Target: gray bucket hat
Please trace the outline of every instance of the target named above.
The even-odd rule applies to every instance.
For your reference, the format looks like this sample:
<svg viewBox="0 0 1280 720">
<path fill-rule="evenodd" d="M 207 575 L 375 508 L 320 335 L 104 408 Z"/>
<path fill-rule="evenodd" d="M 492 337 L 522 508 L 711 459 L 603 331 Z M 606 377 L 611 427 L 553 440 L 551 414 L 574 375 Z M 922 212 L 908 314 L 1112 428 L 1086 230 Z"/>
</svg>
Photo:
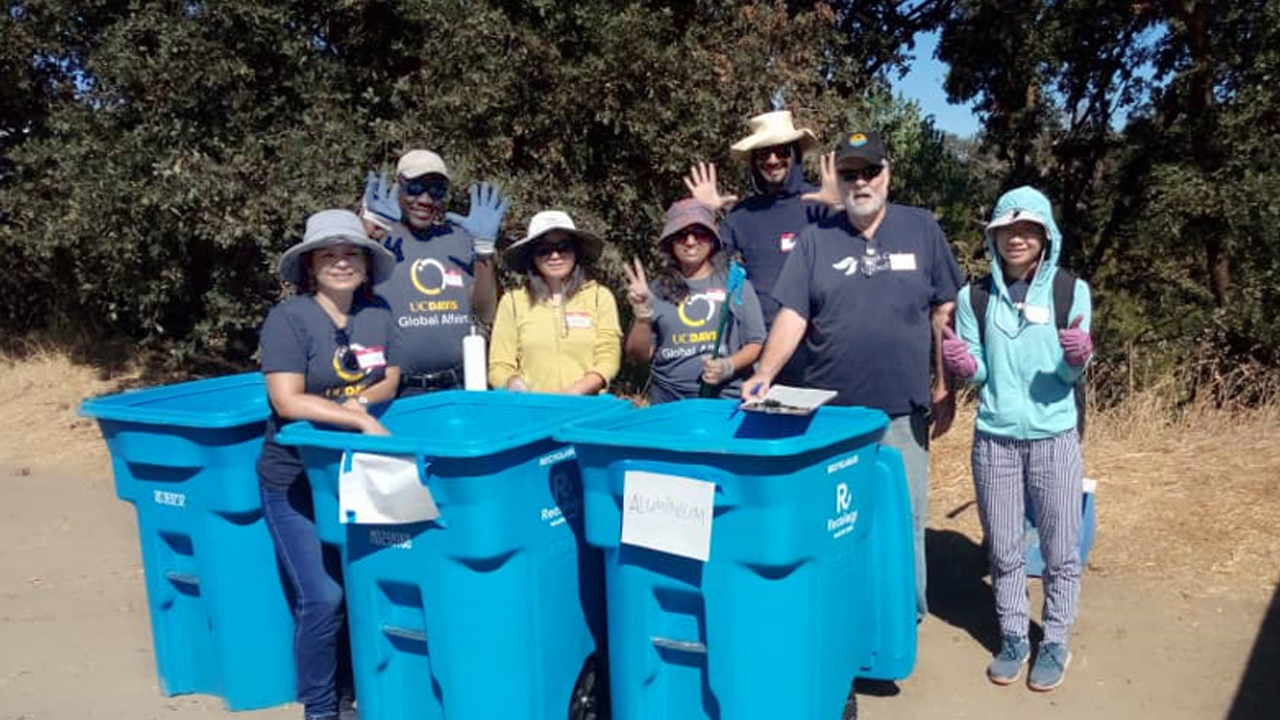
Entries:
<svg viewBox="0 0 1280 720">
<path fill-rule="evenodd" d="M 302 264 L 303 257 L 311 251 L 342 244 L 350 244 L 363 249 L 368 253 L 370 261 L 369 277 L 372 285 L 390 276 L 397 262 L 395 255 L 382 245 L 368 237 L 358 216 L 349 210 L 333 209 L 318 212 L 308 217 L 303 240 L 285 251 L 279 260 L 279 273 L 282 278 L 300 287 L 304 284 L 305 275 Z"/>
</svg>

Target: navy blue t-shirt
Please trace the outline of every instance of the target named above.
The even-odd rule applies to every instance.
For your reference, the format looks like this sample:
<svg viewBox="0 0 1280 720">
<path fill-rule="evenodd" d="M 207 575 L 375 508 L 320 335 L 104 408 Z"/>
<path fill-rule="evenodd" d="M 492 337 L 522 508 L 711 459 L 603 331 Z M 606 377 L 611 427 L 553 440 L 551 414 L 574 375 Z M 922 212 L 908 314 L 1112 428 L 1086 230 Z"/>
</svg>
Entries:
<svg viewBox="0 0 1280 720">
<path fill-rule="evenodd" d="M 798 190 L 778 195 L 764 194 L 753 195 L 735 206 L 725 217 L 721 224 L 720 234 L 730 252 L 740 255 L 747 272 L 747 277 L 755 287 L 767 329 L 771 325 L 780 307 L 771 294 L 776 281 L 801 232 L 828 212 L 823 205 L 800 200 L 801 193 L 816 190 L 812 186 L 797 182 Z"/>
<path fill-rule="evenodd" d="M 872 244 L 876 254 L 868 256 L 868 243 L 841 212 L 824 219 L 802 233 L 773 290 L 774 299 L 810 321 L 804 341 L 809 353 L 805 385 L 839 392 L 834 403 L 880 408 L 892 416 L 908 414 L 916 407 L 928 407 L 932 338 L 930 317 L 933 306 L 955 300 L 963 276 L 934 216 L 918 208 L 890 204 Z"/>
<path fill-rule="evenodd" d="M 399 259 L 393 273 L 377 285 L 376 292 L 386 300 L 402 337 L 403 349 L 399 367 L 404 375 L 431 374 L 462 366 L 462 340 L 469 332 L 472 322 L 471 290 L 474 284 L 474 253 L 472 236 L 460 227 L 449 223 L 417 236 L 404 224 L 396 222 L 383 242 Z"/>
<path fill-rule="evenodd" d="M 396 334 L 387 305 L 380 298 L 354 303 L 345 330 L 338 330 L 329 316 L 317 303 L 313 295 L 294 296 L 275 307 L 268 314 L 260 333 L 261 369 L 264 375 L 276 372 L 303 373 L 306 392 L 341 402 L 384 379 L 386 365 L 396 366 L 398 353 Z M 282 491 L 304 474 L 296 449 L 274 443 L 274 437 L 285 421 L 273 409 L 267 423 L 264 446 L 257 463 L 258 480 L 268 489 Z"/>
</svg>

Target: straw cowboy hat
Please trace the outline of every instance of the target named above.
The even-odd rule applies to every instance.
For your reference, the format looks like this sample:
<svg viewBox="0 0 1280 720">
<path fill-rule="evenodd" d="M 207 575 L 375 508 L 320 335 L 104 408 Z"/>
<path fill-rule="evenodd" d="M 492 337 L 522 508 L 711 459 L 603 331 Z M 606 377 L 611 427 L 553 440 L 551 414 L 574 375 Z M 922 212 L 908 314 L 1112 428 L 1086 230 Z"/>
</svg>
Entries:
<svg viewBox="0 0 1280 720">
<path fill-rule="evenodd" d="M 530 221 L 526 236 L 506 249 L 503 254 L 505 263 L 512 269 L 522 272 L 527 271 L 532 250 L 539 239 L 553 231 L 560 231 L 574 240 L 576 247 L 576 259 L 579 264 L 592 263 L 600 257 L 603 247 L 603 240 L 591 233 L 577 228 L 570 216 L 563 211 L 551 210 L 536 213 Z"/>
<path fill-rule="evenodd" d="M 302 262 L 304 256 L 312 251 L 341 244 L 351 244 L 366 251 L 370 261 L 368 273 L 371 285 L 391 276 L 397 262 L 395 255 L 386 248 L 368 237 L 358 216 L 351 211 L 334 209 L 321 211 L 308 217 L 303 240 L 288 249 L 281 257 L 279 263 L 279 273 L 282 278 L 299 287 L 304 285 L 305 273 Z"/>
<path fill-rule="evenodd" d="M 813 132 L 806 128 L 797 129 L 794 125 L 791 111 L 781 110 L 755 116 L 748 121 L 751 134 L 731 146 L 730 150 L 733 155 L 740 158 L 748 157 L 752 150 L 796 142 L 800 143 L 802 150 L 807 150 L 816 145 L 817 139 Z"/>
</svg>

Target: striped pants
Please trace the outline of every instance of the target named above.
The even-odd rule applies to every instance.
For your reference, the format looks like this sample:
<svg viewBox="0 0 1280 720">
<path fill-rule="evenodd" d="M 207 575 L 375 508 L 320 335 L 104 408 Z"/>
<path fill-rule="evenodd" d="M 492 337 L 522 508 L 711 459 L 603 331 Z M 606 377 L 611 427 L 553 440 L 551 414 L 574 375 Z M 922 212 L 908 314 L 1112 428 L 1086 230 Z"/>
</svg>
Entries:
<svg viewBox="0 0 1280 720">
<path fill-rule="evenodd" d="M 1008 439 L 975 431 L 971 461 L 980 518 L 987 541 L 996 608 L 1002 635 L 1026 637 L 1029 627 L 1029 603 L 1024 551 L 1024 515 L 1028 506 L 1039 533 L 1045 565 L 1043 584 L 1045 600 L 1042 615 L 1045 642 L 1066 643 L 1077 613 L 1081 571 L 1079 552 L 1083 501 L 1081 451 L 1075 429 L 1050 438 L 1031 440 Z"/>
</svg>

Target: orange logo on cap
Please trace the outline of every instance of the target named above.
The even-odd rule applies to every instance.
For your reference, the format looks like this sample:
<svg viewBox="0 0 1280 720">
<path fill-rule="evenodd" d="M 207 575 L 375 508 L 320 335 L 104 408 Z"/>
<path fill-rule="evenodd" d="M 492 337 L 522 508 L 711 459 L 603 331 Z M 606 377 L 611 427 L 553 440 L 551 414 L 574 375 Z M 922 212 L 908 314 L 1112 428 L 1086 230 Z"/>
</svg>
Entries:
<svg viewBox="0 0 1280 720">
<path fill-rule="evenodd" d="M 867 143 L 867 136 L 862 133 L 855 133 L 850 135 L 848 139 L 849 144 L 854 147 L 860 147 Z"/>
</svg>

